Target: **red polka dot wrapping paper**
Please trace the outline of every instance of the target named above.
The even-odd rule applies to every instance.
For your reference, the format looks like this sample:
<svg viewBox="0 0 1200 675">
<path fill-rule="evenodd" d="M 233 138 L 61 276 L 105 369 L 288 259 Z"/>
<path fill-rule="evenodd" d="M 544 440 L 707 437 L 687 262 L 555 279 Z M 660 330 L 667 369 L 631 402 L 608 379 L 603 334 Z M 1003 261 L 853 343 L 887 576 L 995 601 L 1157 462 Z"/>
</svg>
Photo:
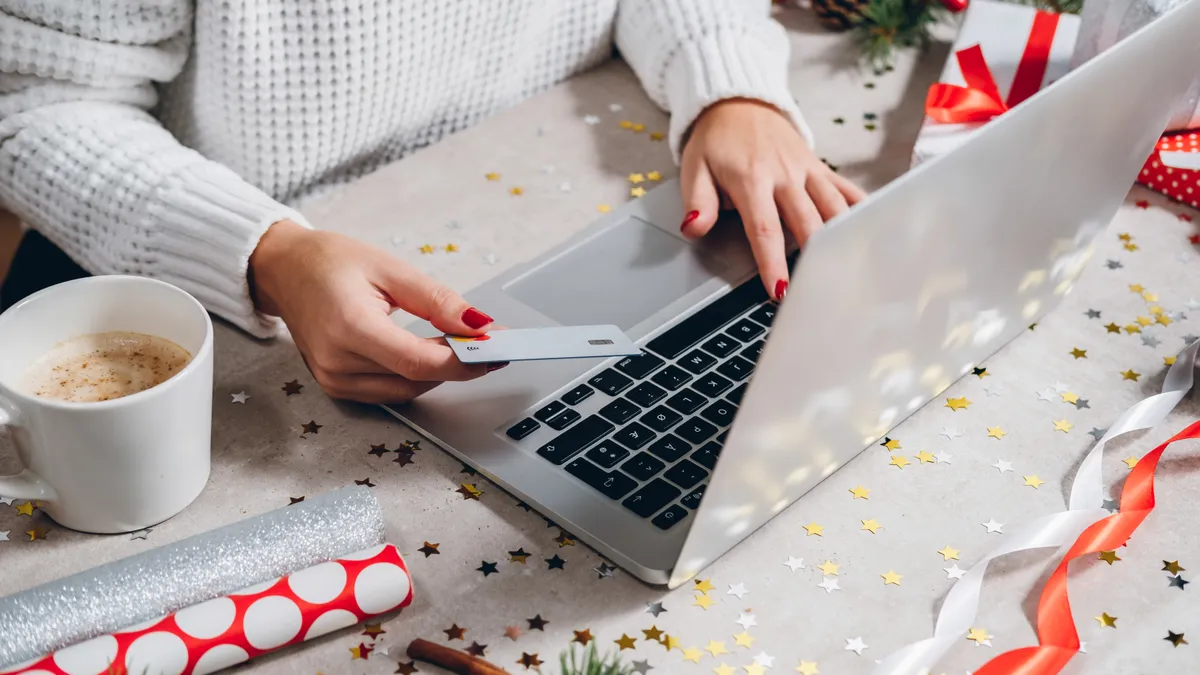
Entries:
<svg viewBox="0 0 1200 675">
<path fill-rule="evenodd" d="M 0 673 L 16 675 L 202 675 L 223 669 L 264 654 L 356 624 L 368 618 L 409 605 L 414 597 L 408 569 L 395 545 L 385 544 L 186 608 L 161 618 L 74 645 Z"/>
<path fill-rule="evenodd" d="M 1162 137 L 1140 172 L 1138 182 L 1177 201 L 1194 208 L 1200 208 L 1200 170 L 1196 170 L 1170 167 L 1163 162 L 1162 153 L 1194 153 L 1200 159 L 1200 128 L 1168 134 Z"/>
</svg>

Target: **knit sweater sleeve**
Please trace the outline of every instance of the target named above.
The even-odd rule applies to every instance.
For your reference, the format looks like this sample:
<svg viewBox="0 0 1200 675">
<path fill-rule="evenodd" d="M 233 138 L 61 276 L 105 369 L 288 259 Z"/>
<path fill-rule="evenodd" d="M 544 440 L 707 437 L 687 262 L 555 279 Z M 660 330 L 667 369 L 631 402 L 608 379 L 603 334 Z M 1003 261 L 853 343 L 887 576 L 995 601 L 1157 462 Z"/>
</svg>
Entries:
<svg viewBox="0 0 1200 675">
<path fill-rule="evenodd" d="M 657 104 L 671 113 L 669 136 L 672 151 L 678 162 L 683 136 L 701 112 L 714 103 L 728 98 L 749 98 L 764 101 L 785 112 L 812 146 L 812 135 L 789 89 L 787 71 L 789 47 L 784 28 L 769 17 L 769 0 L 620 0 L 616 29 L 616 45 L 635 71 L 649 95 Z"/>
<path fill-rule="evenodd" d="M 183 146 L 147 112 L 156 104 L 155 84 L 172 80 L 185 64 L 192 0 L 116 0 L 100 3 L 60 3 L 47 0 L 0 0 L 0 204 L 53 241 L 90 273 L 145 275 L 173 283 L 194 295 L 212 312 L 257 336 L 272 335 L 278 322 L 254 311 L 247 280 L 248 260 L 262 234 L 273 222 L 288 218 L 304 223 L 302 217 L 243 180 L 232 171 Z"/>
</svg>

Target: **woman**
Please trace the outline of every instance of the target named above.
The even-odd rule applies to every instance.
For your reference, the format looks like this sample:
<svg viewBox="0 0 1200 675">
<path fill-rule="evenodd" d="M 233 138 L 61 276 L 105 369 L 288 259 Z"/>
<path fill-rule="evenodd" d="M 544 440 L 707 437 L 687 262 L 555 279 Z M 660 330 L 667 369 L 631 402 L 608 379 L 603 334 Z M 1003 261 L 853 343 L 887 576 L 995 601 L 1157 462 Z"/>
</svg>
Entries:
<svg viewBox="0 0 1200 675">
<path fill-rule="evenodd" d="M 443 342 L 417 338 L 392 324 L 387 315 L 397 307 L 427 319 L 444 332 L 468 335 L 486 332 L 493 319 L 454 293 L 375 247 L 313 228 L 288 204 L 316 189 L 360 175 L 607 59 L 614 42 L 655 102 L 671 113 L 670 144 L 680 162 L 687 215 L 680 228 L 687 237 L 700 237 L 713 226 L 724 199 L 741 212 L 767 291 L 779 299 L 787 290 L 783 227 L 800 240 L 862 196 L 859 190 L 827 169 L 813 154 L 805 125 L 786 84 L 787 42 L 782 28 L 767 16 L 765 0 L 102 0 L 62 3 L 53 0 L 0 0 L 0 202 L 92 273 L 130 273 L 161 278 L 191 292 L 211 311 L 258 337 L 270 336 L 283 320 L 317 381 L 332 396 L 368 402 L 406 401 L 440 382 L 481 377 L 487 368 L 460 364 Z"/>
</svg>

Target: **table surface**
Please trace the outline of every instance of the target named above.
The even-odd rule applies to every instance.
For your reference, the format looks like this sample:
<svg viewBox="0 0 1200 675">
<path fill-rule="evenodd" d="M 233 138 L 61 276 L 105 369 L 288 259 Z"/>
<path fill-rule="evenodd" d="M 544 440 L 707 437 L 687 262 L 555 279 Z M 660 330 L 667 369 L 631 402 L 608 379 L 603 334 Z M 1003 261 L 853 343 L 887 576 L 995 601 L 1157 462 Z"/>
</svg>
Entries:
<svg viewBox="0 0 1200 675">
<path fill-rule="evenodd" d="M 1200 268 L 1190 236 L 1200 215 L 1134 187 L 1075 292 L 1036 327 L 986 361 L 985 376 L 968 376 L 891 432 L 894 448 L 871 447 L 701 574 L 698 580 L 672 592 L 646 586 L 619 570 L 604 575 L 606 561 L 378 409 L 339 403 L 321 394 L 289 341 L 257 342 L 224 325 L 217 326 L 212 479 L 200 498 L 180 516 L 140 534 L 96 537 L 63 530 L 38 511 L 28 517 L 0 501 L 0 596 L 288 504 L 289 500 L 368 479 L 384 509 L 388 532 L 409 562 L 418 591 L 413 606 L 385 621 L 377 638 L 353 628 L 248 664 L 243 670 L 268 673 L 405 673 L 404 647 L 416 636 L 463 648 L 477 643 L 489 659 L 517 673 L 535 656 L 555 673 L 557 654 L 577 638 L 592 636 L 603 649 L 632 644 L 623 654 L 643 672 L 791 671 L 806 660 L 825 673 L 866 673 L 891 650 L 931 635 L 938 605 L 952 584 L 953 564 L 966 569 L 1003 539 L 981 525 L 993 519 L 1009 528 L 1063 508 L 1076 465 L 1095 440 L 1088 430 L 1107 427 L 1124 409 L 1160 388 L 1165 363 L 1200 326 Z M 665 131 L 667 118 L 648 101 L 625 65 L 614 61 L 303 206 L 312 223 L 378 244 L 462 292 L 586 228 L 601 208 L 630 199 L 629 173 L 677 174 L 665 143 L 650 134 Z M 1072 602 L 1086 648 L 1067 672 L 1180 672 L 1200 659 L 1195 646 L 1165 642 L 1168 630 L 1200 639 L 1200 615 L 1188 601 L 1195 590 L 1170 586 L 1164 560 L 1200 570 L 1200 539 L 1187 535 L 1200 516 L 1200 459 L 1187 447 L 1173 451 L 1158 471 L 1159 506 L 1111 564 L 1093 558 L 1073 565 Z M 906 171 L 926 89 L 940 71 L 949 47 L 903 56 L 891 72 L 876 74 L 851 68 L 855 51 L 848 37 L 822 31 L 803 10 L 787 9 L 778 15 L 793 36 L 792 83 L 828 161 L 870 189 Z M 992 637 L 982 647 L 964 638 L 940 664 L 948 674 L 975 668 L 1002 651 L 1036 643 L 1032 625 L 1039 591 L 1054 562 L 1046 551 L 1013 556 L 992 565 L 976 625 Z M 1118 488 L 1129 470 L 1121 457 L 1139 456 L 1199 415 L 1198 405 L 1187 399 L 1161 427 L 1110 445 L 1104 464 L 1106 482 Z M 1130 331 L 1106 329 L 1153 318 L 1156 305 L 1175 320 Z M 368 454 L 374 444 L 397 450 L 410 441 L 420 443 L 409 464 L 398 453 Z M 966 397 L 970 406 L 955 411 L 944 404 L 947 397 Z M 16 468 L 11 453 L 0 453 L 0 474 Z M 1091 619 L 1103 613 L 1119 618 L 1114 629 Z M 860 655 L 845 648 L 852 637 L 868 645 Z M 451 625 L 467 629 L 462 641 L 447 639 Z M 281 391 L 293 379 L 304 386 L 297 396 Z M 825 577 L 818 564 L 835 562 L 837 575 Z M 499 572 L 484 576 L 477 568 L 494 561 Z M 646 126 L 642 133 L 621 127 L 622 120 Z M 901 583 L 887 585 L 881 575 L 895 571 Z M 958 559 L 943 559 L 944 546 L 958 550 Z M 317 433 L 301 433 L 310 420 L 321 425 Z M 679 646 L 668 651 L 659 630 Z M 369 646 L 365 661 L 350 649 Z M 468 500 L 464 483 L 482 494 Z M 818 585 L 836 579 L 837 591 Z"/>
</svg>

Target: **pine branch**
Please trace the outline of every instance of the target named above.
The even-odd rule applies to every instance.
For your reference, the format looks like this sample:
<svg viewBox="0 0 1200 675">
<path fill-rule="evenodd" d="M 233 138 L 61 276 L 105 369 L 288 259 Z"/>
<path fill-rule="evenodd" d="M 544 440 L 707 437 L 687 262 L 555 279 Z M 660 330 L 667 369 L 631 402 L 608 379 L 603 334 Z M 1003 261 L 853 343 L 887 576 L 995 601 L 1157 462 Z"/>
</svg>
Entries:
<svg viewBox="0 0 1200 675">
<path fill-rule="evenodd" d="M 569 651 L 565 651 L 560 654 L 560 675 L 629 675 L 633 674 L 633 668 L 621 662 L 619 653 L 613 653 L 607 654 L 602 657 L 598 654 L 595 644 L 591 643 L 586 649 L 581 656 L 573 644 Z"/>
</svg>

